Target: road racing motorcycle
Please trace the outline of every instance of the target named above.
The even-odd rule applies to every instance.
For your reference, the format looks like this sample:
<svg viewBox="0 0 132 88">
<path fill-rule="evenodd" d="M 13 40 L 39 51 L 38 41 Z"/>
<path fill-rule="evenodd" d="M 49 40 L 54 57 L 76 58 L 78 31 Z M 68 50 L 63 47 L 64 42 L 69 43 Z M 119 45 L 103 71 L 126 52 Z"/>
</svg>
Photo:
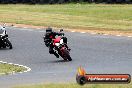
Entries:
<svg viewBox="0 0 132 88">
<path fill-rule="evenodd" d="M 12 45 L 8 38 L 8 35 L 5 29 L 5 27 L 2 28 L 1 26 L 0 33 L 0 48 L 5 48 L 9 47 L 7 48 L 12 49 Z"/>
<path fill-rule="evenodd" d="M 52 43 L 54 47 L 53 50 L 59 55 L 66 61 L 72 61 L 72 59 L 70 55 L 70 49 L 68 49 L 67 43 L 67 39 L 68 38 L 64 37 L 64 35 L 59 35 L 61 36 L 56 36 L 56 38 L 54 39 L 52 39 Z M 45 45 L 47 46 L 49 46 L 49 42 L 48 41 L 46 42 L 45 40 Z M 64 31 L 62 29 L 61 28 L 60 32 Z M 46 44 L 47 44 L 48 45 L 46 45 Z"/>
</svg>

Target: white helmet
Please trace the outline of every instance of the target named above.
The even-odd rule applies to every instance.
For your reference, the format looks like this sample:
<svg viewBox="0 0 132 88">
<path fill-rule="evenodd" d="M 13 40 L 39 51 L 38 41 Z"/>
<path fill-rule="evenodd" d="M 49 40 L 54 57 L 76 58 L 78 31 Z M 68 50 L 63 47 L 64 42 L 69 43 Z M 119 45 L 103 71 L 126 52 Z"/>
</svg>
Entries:
<svg viewBox="0 0 132 88">
<path fill-rule="evenodd" d="M 5 27 L 4 27 L 0 25 L 0 30 L 5 30 Z"/>
</svg>

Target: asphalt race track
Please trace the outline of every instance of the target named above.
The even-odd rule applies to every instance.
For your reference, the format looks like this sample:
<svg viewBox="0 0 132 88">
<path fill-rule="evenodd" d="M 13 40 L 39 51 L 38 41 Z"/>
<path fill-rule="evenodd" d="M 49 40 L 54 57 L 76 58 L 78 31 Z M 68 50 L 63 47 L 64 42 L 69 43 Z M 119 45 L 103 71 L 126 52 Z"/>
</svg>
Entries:
<svg viewBox="0 0 132 88">
<path fill-rule="evenodd" d="M 68 62 L 64 62 L 62 58 L 57 59 L 55 56 L 49 54 L 48 52 L 48 48 L 44 46 L 43 38 L 42 38 L 45 31 L 41 29 L 35 29 L 37 30 L 32 29 L 7 27 L 7 31 L 9 35 L 11 41 L 13 45 L 13 49 L 12 50 L 4 49 L 0 49 L 0 61 L 10 62 L 27 66 L 31 68 L 32 69 L 30 72 L 5 76 L 0 76 L 0 88 L 10 88 L 11 86 L 27 84 L 42 83 L 53 83 L 76 82 L 75 78 L 77 70 L 78 67 L 81 66 L 85 68 L 88 74 L 89 73 L 125 73 L 132 74 L 132 38 L 120 36 L 120 37 L 108 35 L 98 35 L 96 34 L 94 35 L 86 33 L 70 32 L 63 32 L 66 34 L 64 35 L 68 37 L 68 44 L 71 48 L 71 56 L 73 60 L 74 61 Z"/>
</svg>

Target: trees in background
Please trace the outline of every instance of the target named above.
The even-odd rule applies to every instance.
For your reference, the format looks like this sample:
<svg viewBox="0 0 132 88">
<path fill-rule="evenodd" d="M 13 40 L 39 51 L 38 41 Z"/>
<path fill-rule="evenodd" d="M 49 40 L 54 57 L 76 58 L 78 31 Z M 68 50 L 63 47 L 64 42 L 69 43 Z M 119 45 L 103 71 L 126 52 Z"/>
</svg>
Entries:
<svg viewBox="0 0 132 88">
<path fill-rule="evenodd" d="M 83 2 L 96 3 L 132 3 L 132 0 L 0 0 L 0 3 L 3 4 L 15 4 L 19 3 L 28 4 L 49 4 L 60 3 L 58 4 L 65 3 L 71 3 L 69 2 L 76 3 Z"/>
</svg>

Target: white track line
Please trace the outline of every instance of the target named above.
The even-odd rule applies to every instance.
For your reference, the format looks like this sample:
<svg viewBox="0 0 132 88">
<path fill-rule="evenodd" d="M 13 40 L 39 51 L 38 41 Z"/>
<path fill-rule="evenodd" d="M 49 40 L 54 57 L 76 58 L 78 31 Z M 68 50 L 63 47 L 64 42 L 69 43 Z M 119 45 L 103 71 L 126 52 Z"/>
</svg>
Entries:
<svg viewBox="0 0 132 88">
<path fill-rule="evenodd" d="M 13 63 L 8 63 L 9 65 L 13 65 Z"/>
<path fill-rule="evenodd" d="M 128 37 L 132 37 L 132 36 L 126 36 Z"/>
<path fill-rule="evenodd" d="M 90 33 L 94 35 L 97 33 Z"/>
<path fill-rule="evenodd" d="M 25 30 L 34 31 L 32 29 L 28 29 L 28 27 L 22 27 L 26 29 L 19 29 L 21 30 Z M 98 33 L 89 33 L 94 35 Z M 119 37 L 123 35 L 114 35 Z M 104 35 L 111 35 L 109 34 L 101 34 Z M 83 34 L 83 33 L 87 33 L 85 32 L 79 32 Z M 125 36 L 131 38 L 132 36 Z M 15 27 L 20 27 L 18 26 L 12 26 Z M 46 32 L 44 31 L 38 31 L 41 32 Z M 35 28 L 38 29 L 42 29 L 40 28 Z M 74 32 L 76 31 L 72 31 L 70 32 Z"/>
<path fill-rule="evenodd" d="M 15 27 L 19 27 L 17 26 L 12 26 Z"/>
<path fill-rule="evenodd" d="M 27 27 L 22 27 L 25 28 L 29 28 Z"/>
<path fill-rule="evenodd" d="M 80 32 L 83 33 L 87 33 L 85 32 Z"/>
<path fill-rule="evenodd" d="M 102 34 L 105 35 L 110 35 L 108 34 Z"/>
<path fill-rule="evenodd" d="M 44 31 L 38 31 L 41 32 L 46 32 Z"/>
<path fill-rule="evenodd" d="M 122 36 L 120 35 L 115 35 L 118 36 Z"/>
<path fill-rule="evenodd" d="M 38 29 L 42 29 L 40 28 L 35 28 Z"/>
<path fill-rule="evenodd" d="M 0 63 L 13 65 L 26 68 L 26 71 L 20 72 L 16 72 L 12 71 L 14 72 L 10 72 L 7 74 L 12 74 L 23 73 L 31 71 L 31 68 L 28 67 L 23 65 L 15 64 L 2 61 L 0 61 Z M 4 73 L 0 73 L 2 75 L 6 74 Z"/>
<path fill-rule="evenodd" d="M 76 31 L 72 31 L 70 32 L 74 32 Z"/>
</svg>

